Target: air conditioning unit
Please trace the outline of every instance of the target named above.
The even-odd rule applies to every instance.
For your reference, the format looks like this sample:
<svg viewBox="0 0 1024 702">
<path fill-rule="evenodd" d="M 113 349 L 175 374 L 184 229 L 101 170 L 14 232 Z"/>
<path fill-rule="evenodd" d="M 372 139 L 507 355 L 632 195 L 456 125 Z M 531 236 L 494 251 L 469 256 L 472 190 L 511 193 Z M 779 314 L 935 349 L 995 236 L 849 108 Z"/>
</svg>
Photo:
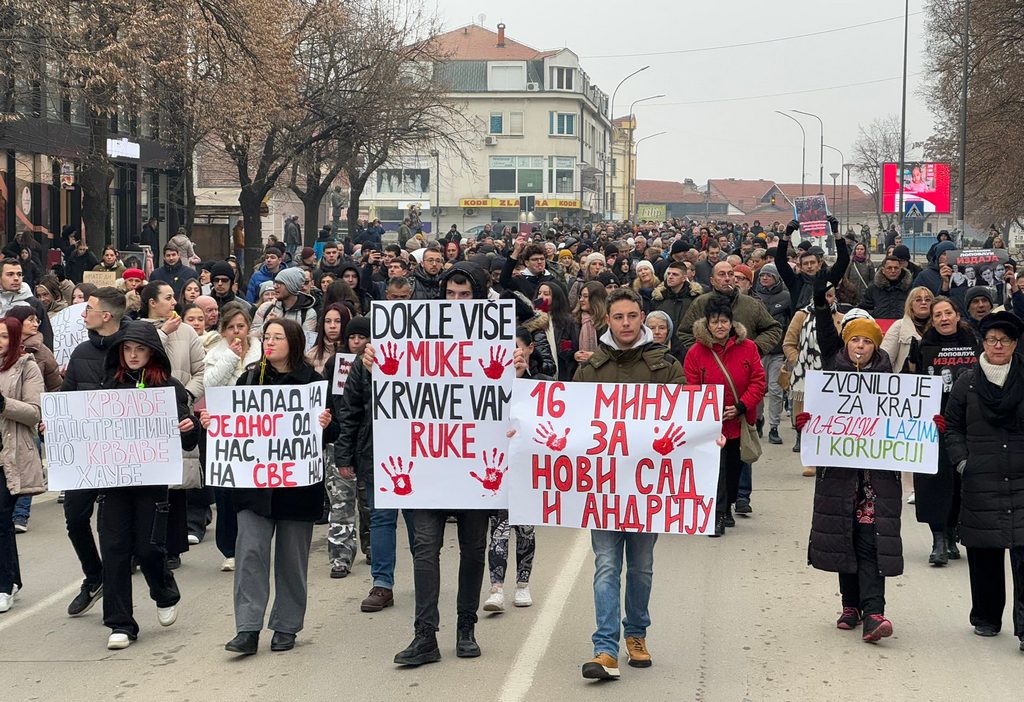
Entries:
<svg viewBox="0 0 1024 702">
<path fill-rule="evenodd" d="M 528 82 L 525 89 L 529 92 L 537 92 L 541 90 L 541 85 L 537 82 Z"/>
<path fill-rule="evenodd" d="M 485 145 L 490 146 L 494 146 L 498 144 L 498 138 L 495 136 L 486 136 L 484 141 Z"/>
<path fill-rule="evenodd" d="M 471 217 L 476 215 L 477 210 L 474 208 L 465 208 L 464 213 L 465 217 Z"/>
</svg>

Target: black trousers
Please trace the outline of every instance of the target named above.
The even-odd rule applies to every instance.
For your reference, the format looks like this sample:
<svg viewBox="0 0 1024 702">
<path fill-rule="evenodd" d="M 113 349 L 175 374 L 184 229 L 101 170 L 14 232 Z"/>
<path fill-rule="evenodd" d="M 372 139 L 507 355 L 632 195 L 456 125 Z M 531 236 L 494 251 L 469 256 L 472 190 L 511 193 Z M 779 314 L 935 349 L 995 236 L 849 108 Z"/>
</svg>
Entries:
<svg viewBox="0 0 1024 702">
<path fill-rule="evenodd" d="M 21 589 L 22 585 L 19 560 L 13 523 L 13 512 L 17 497 L 9 492 L 3 468 L 0 466 L 0 593 L 12 594 L 14 585 Z"/>
<path fill-rule="evenodd" d="M 725 515 L 728 506 L 736 502 L 738 492 L 741 469 L 740 446 L 740 438 L 727 440 L 725 445 L 721 450 L 720 465 L 716 503 L 716 515 Z"/>
<path fill-rule="evenodd" d="M 443 543 L 447 516 L 456 515 L 460 555 L 457 601 L 458 625 L 472 625 L 476 623 L 485 566 L 485 557 L 489 518 L 489 512 L 485 510 L 412 510 L 414 578 L 415 592 L 415 629 L 437 631 L 439 626 L 438 602 L 440 587 L 440 553 Z"/>
<path fill-rule="evenodd" d="M 1015 547 L 1008 549 L 967 547 L 972 603 L 970 621 L 972 625 L 989 625 L 1000 631 L 1002 622 L 1002 616 L 1006 598 L 1005 584 L 1005 552 L 1009 549 L 1013 591 L 1012 616 L 1015 636 L 1024 640 L 1024 547 Z"/>
<path fill-rule="evenodd" d="M 137 636 L 139 627 L 133 616 L 131 565 L 133 556 L 140 567 L 149 589 L 150 598 L 161 608 L 172 606 L 181 599 L 174 577 L 167 567 L 165 545 L 169 513 L 168 488 L 161 486 L 119 488 L 106 491 L 99 498 L 98 528 L 103 565 L 103 580 L 104 586 L 103 609 L 104 624 L 114 632 Z"/>
<path fill-rule="evenodd" d="M 213 488 L 217 512 L 215 534 L 217 548 L 225 558 L 233 558 L 235 554 L 235 547 L 238 531 L 237 514 L 233 503 L 232 488 L 218 488 Z"/>
<path fill-rule="evenodd" d="M 92 529 L 91 521 L 99 490 L 67 490 L 63 506 L 68 536 L 84 573 L 86 585 L 95 586 L 101 584 L 103 579 L 102 564 Z"/>
<path fill-rule="evenodd" d="M 857 557 L 858 569 L 857 573 L 840 573 L 838 577 L 843 606 L 859 608 L 864 615 L 875 614 L 883 615 L 885 606 L 885 577 L 879 573 L 875 528 L 873 524 L 862 524 L 854 523 L 854 547 Z"/>
<path fill-rule="evenodd" d="M 211 505 L 215 500 L 212 487 L 204 487 L 185 490 L 186 498 L 186 518 L 188 534 L 198 537 L 200 541 L 204 540 L 208 525 L 212 522 L 212 512 Z"/>
</svg>

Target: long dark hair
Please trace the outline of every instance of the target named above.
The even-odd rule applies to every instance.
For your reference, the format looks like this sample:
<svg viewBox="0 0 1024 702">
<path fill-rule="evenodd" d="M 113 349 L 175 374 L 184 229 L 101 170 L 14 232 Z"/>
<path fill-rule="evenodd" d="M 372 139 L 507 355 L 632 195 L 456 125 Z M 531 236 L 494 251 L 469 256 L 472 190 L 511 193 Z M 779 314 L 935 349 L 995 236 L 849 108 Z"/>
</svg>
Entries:
<svg viewBox="0 0 1024 702">
<path fill-rule="evenodd" d="M 317 336 L 312 350 L 317 357 L 322 357 L 328 352 L 327 345 L 328 342 L 325 335 L 325 326 L 326 314 L 331 311 L 337 311 L 341 319 L 341 329 L 337 342 L 334 342 L 338 349 L 346 343 L 346 330 L 348 325 L 351 320 L 351 313 L 347 306 L 340 303 L 334 303 L 325 307 L 323 314 L 319 317 L 317 327 Z"/>
<path fill-rule="evenodd" d="M 144 318 L 148 318 L 150 313 L 150 303 L 158 297 L 161 287 L 172 287 L 165 282 L 158 281 L 151 282 L 144 286 L 139 293 L 140 297 L 140 315 Z"/>
<path fill-rule="evenodd" d="M 9 338 L 9 345 L 0 365 L 0 372 L 6 371 L 12 367 L 22 354 L 22 322 L 14 317 L 8 316 L 3 318 L 2 322 L 7 327 Z"/>
<path fill-rule="evenodd" d="M 306 341 L 305 334 L 299 323 L 293 320 L 284 318 L 274 318 L 264 323 L 263 332 L 264 336 L 272 325 L 282 326 L 289 348 L 288 359 L 288 371 L 294 371 L 303 365 L 307 365 L 305 359 L 305 347 Z M 268 363 L 264 354 L 261 360 L 261 367 Z"/>
<path fill-rule="evenodd" d="M 344 304 L 350 308 L 350 312 L 352 316 L 362 313 L 368 314 L 369 310 L 362 310 L 359 297 L 351 287 L 343 280 L 336 278 L 325 290 L 322 304 L 324 309 L 336 303 Z"/>
<path fill-rule="evenodd" d="M 551 294 L 551 299 L 549 307 L 547 311 L 555 327 L 566 331 L 572 327 L 573 321 L 566 294 L 562 288 L 557 283 L 551 282 L 545 282 L 540 284 L 547 287 Z"/>
</svg>

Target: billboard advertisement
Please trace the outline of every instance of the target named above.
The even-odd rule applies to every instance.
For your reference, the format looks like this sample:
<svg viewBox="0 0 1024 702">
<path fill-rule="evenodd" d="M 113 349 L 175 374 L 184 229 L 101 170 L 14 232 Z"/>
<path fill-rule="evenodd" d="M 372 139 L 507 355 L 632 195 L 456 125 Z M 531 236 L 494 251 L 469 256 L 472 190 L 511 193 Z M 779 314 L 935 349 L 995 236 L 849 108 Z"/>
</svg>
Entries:
<svg viewBox="0 0 1024 702">
<path fill-rule="evenodd" d="M 898 163 L 883 163 L 882 182 L 882 212 L 888 214 L 897 213 L 899 206 L 899 194 L 902 189 L 905 212 L 921 215 L 932 213 L 942 214 L 950 212 L 950 164 L 938 163 L 906 162 L 901 175 Z"/>
</svg>

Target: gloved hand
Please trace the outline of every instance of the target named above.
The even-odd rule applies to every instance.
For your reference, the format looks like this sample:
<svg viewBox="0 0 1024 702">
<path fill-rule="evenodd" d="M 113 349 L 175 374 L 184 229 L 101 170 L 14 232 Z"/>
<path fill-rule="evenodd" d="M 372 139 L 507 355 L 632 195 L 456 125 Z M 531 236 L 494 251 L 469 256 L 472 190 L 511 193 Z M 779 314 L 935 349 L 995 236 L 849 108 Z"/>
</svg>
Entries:
<svg viewBox="0 0 1024 702">
<path fill-rule="evenodd" d="M 800 226 L 799 222 L 796 220 L 791 220 L 786 227 L 784 237 L 789 238 L 793 232 L 799 230 Z"/>
<path fill-rule="evenodd" d="M 933 421 L 937 428 L 940 434 L 946 432 L 946 420 L 941 414 L 937 414 L 933 416 Z"/>
<path fill-rule="evenodd" d="M 802 431 L 804 427 L 811 418 L 810 414 L 806 412 L 801 412 L 796 416 L 795 420 L 795 424 L 798 431 Z"/>
<path fill-rule="evenodd" d="M 831 231 L 834 235 L 838 233 L 840 224 L 838 220 L 834 216 L 830 215 L 826 217 L 831 229 Z"/>
<path fill-rule="evenodd" d="M 827 306 L 826 294 L 829 284 L 827 273 L 823 266 L 815 275 L 813 283 L 813 300 L 816 307 L 823 307 Z"/>
</svg>

